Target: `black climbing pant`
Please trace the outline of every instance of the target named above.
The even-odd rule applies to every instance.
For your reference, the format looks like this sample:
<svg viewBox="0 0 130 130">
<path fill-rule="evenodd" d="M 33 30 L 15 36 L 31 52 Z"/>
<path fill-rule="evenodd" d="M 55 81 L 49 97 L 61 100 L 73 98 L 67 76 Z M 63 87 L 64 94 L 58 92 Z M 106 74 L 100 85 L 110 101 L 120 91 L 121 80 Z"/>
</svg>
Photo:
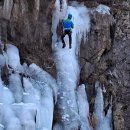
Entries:
<svg viewBox="0 0 130 130">
<path fill-rule="evenodd" d="M 63 49 L 66 45 L 64 39 L 64 38 L 67 34 L 69 38 L 69 48 L 71 48 L 72 40 L 71 34 L 72 34 L 71 30 L 65 30 L 64 33 L 63 32 L 61 39 L 62 37 L 62 41 L 63 45 L 62 47 Z"/>
</svg>

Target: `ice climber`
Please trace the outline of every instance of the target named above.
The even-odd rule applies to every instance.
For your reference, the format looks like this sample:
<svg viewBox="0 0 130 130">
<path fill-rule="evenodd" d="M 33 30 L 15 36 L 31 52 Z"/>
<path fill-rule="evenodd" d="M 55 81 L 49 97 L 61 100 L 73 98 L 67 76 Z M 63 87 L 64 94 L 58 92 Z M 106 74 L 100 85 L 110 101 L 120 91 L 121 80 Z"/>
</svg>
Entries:
<svg viewBox="0 0 130 130">
<path fill-rule="evenodd" d="M 68 18 L 67 19 L 63 21 L 63 33 L 61 39 L 62 37 L 62 41 L 63 45 L 62 47 L 63 49 L 66 45 L 64 39 L 64 38 L 67 34 L 69 37 L 69 46 L 70 50 L 72 46 L 71 47 L 72 43 L 72 35 L 71 37 L 72 33 L 72 29 L 74 28 L 74 25 L 72 21 L 71 22 L 72 16 L 72 14 L 68 14 Z"/>
</svg>

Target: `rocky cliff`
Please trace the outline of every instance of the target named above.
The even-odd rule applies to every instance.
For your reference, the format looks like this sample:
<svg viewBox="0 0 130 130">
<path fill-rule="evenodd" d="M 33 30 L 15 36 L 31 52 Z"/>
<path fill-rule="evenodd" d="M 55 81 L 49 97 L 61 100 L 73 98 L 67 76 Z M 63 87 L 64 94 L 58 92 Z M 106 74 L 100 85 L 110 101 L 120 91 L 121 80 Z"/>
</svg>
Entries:
<svg viewBox="0 0 130 130">
<path fill-rule="evenodd" d="M 130 97 L 129 94 L 130 90 L 129 85 L 130 79 L 130 75 L 129 73 L 130 69 L 129 65 L 130 61 L 129 55 L 130 49 L 130 0 L 77 0 L 80 2 L 84 2 L 84 4 L 92 10 L 100 4 L 104 4 L 110 7 L 111 11 L 110 15 L 105 14 L 101 14 L 97 12 L 90 13 L 91 21 L 91 29 L 89 34 L 86 43 L 81 45 L 80 52 L 80 59 L 81 73 L 80 82 L 88 85 L 91 89 L 88 90 L 93 96 L 90 100 L 91 112 L 93 112 L 93 105 L 94 91 L 93 85 L 98 79 L 106 88 L 107 93 L 106 96 L 106 106 L 108 103 L 107 99 L 112 93 L 113 97 L 113 126 L 115 130 L 130 130 L 129 120 L 130 122 L 130 115 L 129 113 L 130 109 L 130 105 L 129 101 Z M 9 0 L 0 0 L 0 37 L 2 41 L 6 43 L 11 42 L 15 44 L 20 50 L 21 56 L 22 57 L 21 61 L 29 64 L 34 62 L 55 76 L 55 67 L 51 47 L 51 17 L 54 1 L 52 0 Z M 72 0 L 67 1 L 72 3 Z"/>
<path fill-rule="evenodd" d="M 109 95 L 112 93 L 114 97 L 113 100 L 113 118 L 114 122 L 113 125 L 115 130 L 126 130 L 130 129 L 129 121 L 130 117 L 129 112 L 130 108 L 128 107 L 130 106 L 129 101 L 130 98 L 129 93 L 130 92 L 129 83 L 130 78 L 129 73 L 129 60 L 130 32 L 130 1 L 111 1 L 103 0 L 105 1 L 93 2 L 91 0 L 91 6 L 95 4 L 100 3 L 108 5 L 111 9 L 111 15 L 104 15 L 98 14 L 96 11 L 95 13 L 91 15 L 91 30 L 89 35 L 86 44 L 82 44 L 80 51 L 81 67 L 81 81 L 87 83 L 91 86 L 93 86 L 93 83 L 97 80 L 99 80 L 105 85 Z M 89 2 L 88 3 L 86 2 L 87 6 Z"/>
<path fill-rule="evenodd" d="M 0 2 L 1 4 L 1 15 L 0 19 L 1 25 L 1 33 L 2 39 L 4 42 L 8 42 L 8 41 L 13 43 L 20 49 L 20 53 L 22 57 L 21 61 L 29 63 L 29 64 L 34 62 L 40 66 L 46 69 L 46 70 L 54 75 L 55 73 L 54 64 L 51 53 L 51 18 L 47 18 L 52 16 L 47 16 L 49 9 L 51 5 L 51 0 L 44 1 L 38 0 L 21 0 L 23 1 L 16 0 L 12 0 L 10 1 L 6 0 Z"/>
</svg>

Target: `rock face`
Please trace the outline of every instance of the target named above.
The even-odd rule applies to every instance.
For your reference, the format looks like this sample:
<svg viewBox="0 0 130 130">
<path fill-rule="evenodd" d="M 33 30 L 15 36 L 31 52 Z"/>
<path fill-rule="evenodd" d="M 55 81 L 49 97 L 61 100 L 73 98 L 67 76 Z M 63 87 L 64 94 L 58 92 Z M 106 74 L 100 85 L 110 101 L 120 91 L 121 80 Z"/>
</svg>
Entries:
<svg viewBox="0 0 130 130">
<path fill-rule="evenodd" d="M 91 89 L 96 80 L 98 80 L 107 87 L 108 97 L 110 93 L 113 95 L 113 126 L 115 130 L 130 130 L 130 112 L 129 114 L 130 108 L 130 95 L 129 97 L 130 89 L 129 85 L 130 79 L 130 41 L 130 0 L 78 0 L 76 1 L 83 2 L 87 7 L 92 8 L 96 7 L 100 4 L 108 5 L 111 9 L 111 15 L 102 15 L 97 12 L 90 14 L 91 18 L 91 28 L 90 33 L 88 37 L 88 41 L 84 44 L 81 45 L 80 53 L 81 69 L 81 82 L 87 83 Z M 13 42 L 19 49 L 22 57 L 21 61 L 29 63 L 29 64 L 34 62 L 47 71 L 54 75 L 55 75 L 55 66 L 53 60 L 52 52 L 51 47 L 51 12 L 53 5 L 54 0 L 0 0 L 0 40 L 6 42 Z M 90 89 L 91 94 L 95 93 L 91 90 Z M 74 0 L 69 0 L 67 1 L 71 2 Z M 89 103 L 92 105 L 93 101 Z M 107 103 L 107 97 L 106 99 L 106 105 Z"/>
<path fill-rule="evenodd" d="M 2 13 L 0 15 L 0 32 L 2 40 L 3 41 L 8 42 L 13 42 L 20 50 L 21 55 L 22 57 L 21 61 L 29 63 L 29 64 L 34 62 L 52 74 L 55 75 L 55 69 L 53 61 L 52 53 L 51 48 L 51 17 L 49 20 L 48 17 L 49 10 L 52 0 L 43 1 L 41 0 L 14 0 L 6 0 L 1 2 L 0 3 L 0 8 Z"/>
<path fill-rule="evenodd" d="M 113 118 L 114 122 L 113 125 L 115 130 L 129 130 L 130 128 L 129 121 L 130 123 L 130 113 L 129 115 L 130 107 L 129 108 L 130 104 L 129 102 L 130 98 L 129 94 L 130 92 L 129 84 L 130 80 L 129 69 L 130 69 L 129 65 L 130 41 L 130 1 L 124 1 L 126 0 L 120 1 L 102 1 L 100 0 L 96 2 L 92 1 L 91 1 L 89 5 L 90 7 L 94 7 L 94 5 L 101 4 L 101 3 L 106 4 L 111 8 L 111 15 L 102 15 L 96 12 L 95 13 L 91 15 L 91 30 L 86 43 L 81 45 L 80 53 L 81 65 L 81 81 L 87 83 L 91 86 L 92 86 L 95 81 L 98 80 L 103 84 L 108 87 L 107 88 L 108 93 L 112 93 L 114 97 L 113 100 Z M 87 1 L 86 4 L 88 4 Z"/>
</svg>

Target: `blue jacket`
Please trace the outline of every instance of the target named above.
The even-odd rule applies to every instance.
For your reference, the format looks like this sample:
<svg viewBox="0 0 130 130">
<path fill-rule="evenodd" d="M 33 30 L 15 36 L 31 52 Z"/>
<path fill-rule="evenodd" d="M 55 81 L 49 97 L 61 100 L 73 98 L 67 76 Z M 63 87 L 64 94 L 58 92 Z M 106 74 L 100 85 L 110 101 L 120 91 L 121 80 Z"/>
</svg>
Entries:
<svg viewBox="0 0 130 130">
<path fill-rule="evenodd" d="M 74 26 L 73 22 L 69 19 L 65 19 L 67 20 L 64 20 L 63 24 L 64 30 L 70 30 L 75 27 Z"/>
</svg>

